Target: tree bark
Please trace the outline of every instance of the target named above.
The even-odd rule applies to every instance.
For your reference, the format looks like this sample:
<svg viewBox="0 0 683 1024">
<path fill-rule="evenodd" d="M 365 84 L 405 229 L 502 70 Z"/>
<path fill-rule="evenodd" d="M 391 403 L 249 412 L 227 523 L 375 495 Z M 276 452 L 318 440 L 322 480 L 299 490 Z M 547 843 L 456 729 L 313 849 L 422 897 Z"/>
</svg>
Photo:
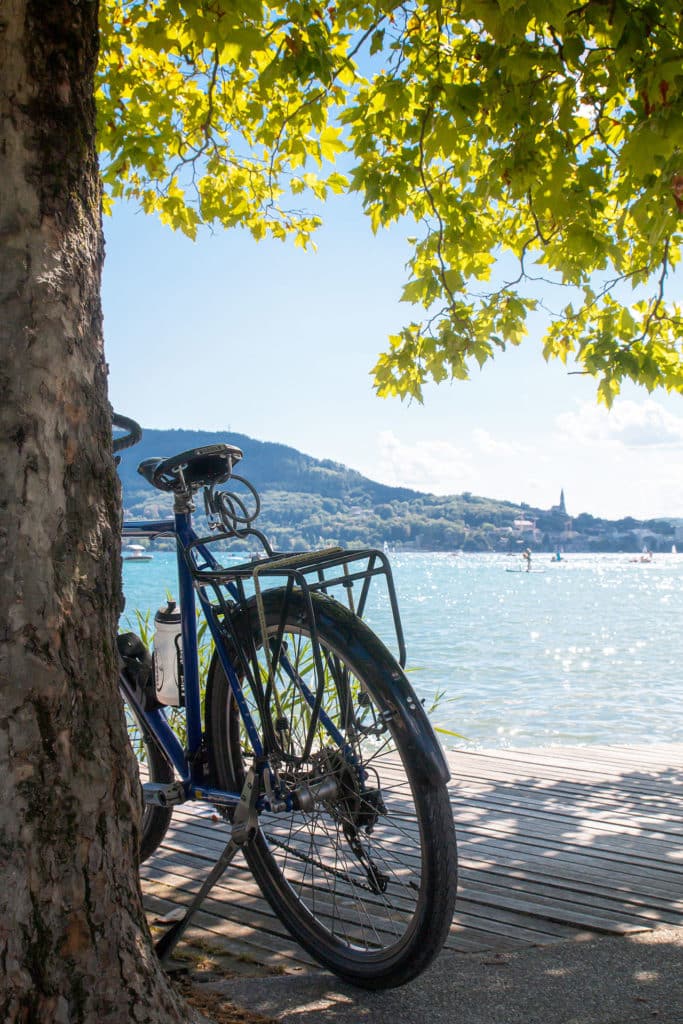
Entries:
<svg viewBox="0 0 683 1024">
<path fill-rule="evenodd" d="M 185 1009 L 167 983 L 152 950 L 142 910 L 137 873 L 139 794 L 117 692 L 114 637 L 120 610 L 119 493 L 112 457 L 99 291 L 103 251 L 93 89 L 97 50 L 97 3 L 86 0 L 4 0 L 0 9 L 0 960 L 0 1021 L 60 1024 L 187 1020 Z"/>
</svg>

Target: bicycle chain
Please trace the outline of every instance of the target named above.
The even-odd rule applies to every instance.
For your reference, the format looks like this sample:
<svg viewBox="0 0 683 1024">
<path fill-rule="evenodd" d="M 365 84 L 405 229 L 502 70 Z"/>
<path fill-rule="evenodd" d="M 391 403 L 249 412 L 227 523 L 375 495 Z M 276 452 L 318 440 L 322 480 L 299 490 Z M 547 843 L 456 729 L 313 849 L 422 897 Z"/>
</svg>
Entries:
<svg viewBox="0 0 683 1024">
<path fill-rule="evenodd" d="M 352 878 L 337 869 L 333 868 L 290 847 L 285 843 L 270 835 L 269 834 L 268 839 L 269 843 L 282 849 L 289 853 L 295 858 L 318 867 L 324 872 L 332 875 L 346 882 L 353 887 L 360 888 L 375 895 L 378 891 L 371 886 L 360 881 Z"/>
<path fill-rule="evenodd" d="M 297 850 L 294 850 L 281 840 L 276 839 L 272 836 L 268 836 L 268 842 L 273 846 L 278 846 L 281 850 L 285 850 L 298 860 L 302 860 L 306 863 L 320 868 L 328 874 L 334 874 L 335 878 L 339 879 L 358 889 L 364 889 L 368 892 L 376 895 L 375 890 L 370 886 L 349 877 L 335 867 L 330 867 L 321 860 L 316 860 Z"/>
</svg>

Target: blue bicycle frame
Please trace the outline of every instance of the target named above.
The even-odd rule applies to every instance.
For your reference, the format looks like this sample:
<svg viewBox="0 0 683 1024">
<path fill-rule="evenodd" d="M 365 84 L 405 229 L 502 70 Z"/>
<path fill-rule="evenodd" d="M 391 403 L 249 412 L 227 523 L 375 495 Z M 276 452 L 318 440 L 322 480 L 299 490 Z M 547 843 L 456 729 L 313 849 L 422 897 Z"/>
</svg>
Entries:
<svg viewBox="0 0 683 1024">
<path fill-rule="evenodd" d="M 188 545 L 196 544 L 199 539 L 192 528 L 190 512 L 175 513 L 174 519 L 123 522 L 123 538 L 173 536 L 176 540 L 179 609 L 181 614 L 181 639 L 185 695 L 186 735 L 187 748 L 183 749 L 162 708 L 149 711 L 141 707 L 133 693 L 127 693 L 138 715 L 143 719 L 161 748 L 172 763 L 182 782 L 186 799 L 204 799 L 216 804 L 231 806 L 239 801 L 240 793 L 218 791 L 205 785 L 200 775 L 202 768 L 199 757 L 202 745 L 202 727 L 195 591 L 194 582 L 184 552 Z M 214 637 L 217 651 L 238 703 L 255 752 L 262 756 L 261 740 L 253 723 L 234 669 L 224 654 L 223 646 L 218 640 L 212 615 L 207 615 L 207 621 Z M 200 550 L 208 565 L 218 568 L 218 564 L 203 545 Z"/>
<path fill-rule="evenodd" d="M 187 749 L 183 749 L 162 708 L 146 711 L 124 680 L 127 696 L 180 777 L 185 799 L 202 799 L 221 806 L 234 806 L 242 794 L 216 789 L 205 784 L 202 760 L 202 723 L 195 597 L 196 592 L 216 647 L 216 652 L 234 695 L 257 762 L 265 756 L 261 736 L 253 721 L 235 668 L 227 654 L 216 613 L 203 582 L 196 577 L 203 571 L 211 585 L 211 578 L 220 578 L 235 601 L 243 600 L 238 583 L 225 579 L 226 570 L 212 555 L 207 545 L 193 530 L 190 511 L 175 512 L 173 519 L 163 520 L 123 522 L 123 538 L 171 536 L 176 540 L 177 565 L 184 679 Z M 320 705 L 320 697 L 315 695 L 281 655 L 280 664 L 296 683 L 318 722 L 325 728 L 333 741 L 353 760 L 353 754 L 342 735 Z M 345 571 L 344 585 L 348 587 L 356 579 L 367 580 L 374 574 L 386 574 L 388 567 L 380 553 L 370 553 L 372 559 L 381 559 L 381 567 L 354 574 Z M 293 568 L 279 568 L 276 558 L 263 560 L 269 564 L 269 573 L 289 579 L 301 575 Z M 319 562 L 312 561 L 319 577 L 317 588 L 323 589 L 330 584 L 323 579 Z M 249 575 L 252 569 L 233 569 L 236 580 Z M 315 647 L 315 629 L 313 625 L 314 656 L 320 663 L 320 656 Z M 328 560 L 333 565 L 340 561 L 339 556 Z M 390 582 L 390 592 L 394 606 L 393 586 Z M 399 647 L 404 650 L 399 628 Z M 307 591 L 307 585 L 302 577 L 299 581 Z M 291 804 L 291 797 L 285 796 L 285 804 Z M 310 555 L 303 555 L 303 561 L 310 561 Z M 198 570 L 193 575 L 192 560 Z M 322 663 L 317 667 L 322 679 Z M 310 622 L 314 617 L 311 605 Z M 348 556 L 341 561 L 346 565 Z"/>
</svg>

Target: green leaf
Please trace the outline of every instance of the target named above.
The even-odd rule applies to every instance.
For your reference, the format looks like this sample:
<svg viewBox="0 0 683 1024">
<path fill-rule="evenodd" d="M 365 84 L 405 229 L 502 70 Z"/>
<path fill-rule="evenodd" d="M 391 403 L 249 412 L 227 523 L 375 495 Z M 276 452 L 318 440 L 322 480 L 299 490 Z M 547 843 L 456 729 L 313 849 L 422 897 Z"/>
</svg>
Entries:
<svg viewBox="0 0 683 1024">
<path fill-rule="evenodd" d="M 320 146 L 322 158 L 333 163 L 337 156 L 345 151 L 346 147 L 342 137 L 342 130 L 334 127 L 327 127 L 320 133 Z"/>
<path fill-rule="evenodd" d="M 402 300 L 420 307 L 423 318 L 394 335 L 374 371 L 379 394 L 421 399 L 425 382 L 459 378 L 526 336 L 540 277 L 544 279 L 545 325 L 534 319 L 545 359 L 570 360 L 595 380 L 598 399 L 611 405 L 625 381 L 683 392 L 681 312 L 671 298 L 683 237 L 683 50 L 679 1 L 575 5 L 567 0 L 471 0 L 450 7 L 418 0 L 409 7 L 357 0 L 322 9 L 308 4 L 235 0 L 189 5 L 176 0 L 102 0 L 97 124 L 106 211 L 118 197 L 135 201 L 170 226 L 194 238 L 202 225 L 245 228 L 256 238 L 292 238 L 296 245 L 310 246 L 320 218 L 295 207 L 299 196 L 325 203 L 329 193 L 357 192 L 374 233 L 401 222 L 412 246 Z"/>
</svg>

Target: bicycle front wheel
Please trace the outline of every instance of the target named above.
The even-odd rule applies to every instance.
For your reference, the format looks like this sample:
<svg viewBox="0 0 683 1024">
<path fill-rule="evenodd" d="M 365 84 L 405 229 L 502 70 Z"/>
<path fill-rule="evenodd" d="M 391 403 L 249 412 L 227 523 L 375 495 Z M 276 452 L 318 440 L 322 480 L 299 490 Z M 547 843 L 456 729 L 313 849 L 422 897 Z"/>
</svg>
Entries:
<svg viewBox="0 0 683 1024">
<path fill-rule="evenodd" d="M 365 624 L 336 601 L 314 594 L 315 620 L 324 673 L 315 671 L 312 645 L 302 595 L 275 590 L 264 595 L 269 652 L 264 652 L 255 602 L 237 611 L 232 628 L 259 671 L 240 672 L 243 693 L 280 788 L 296 795 L 297 810 L 261 811 L 256 838 L 244 848 L 247 861 L 265 897 L 292 934 L 318 961 L 349 981 L 370 989 L 401 985 L 418 975 L 442 948 L 452 919 L 457 877 L 455 832 L 444 780 L 429 776 L 409 740 L 398 702 L 386 699 L 402 669 Z M 217 785 L 240 791 L 253 751 L 225 674 L 214 655 L 207 688 L 207 724 L 211 764 Z M 321 715 L 311 731 L 314 695 L 320 697 Z"/>
</svg>

